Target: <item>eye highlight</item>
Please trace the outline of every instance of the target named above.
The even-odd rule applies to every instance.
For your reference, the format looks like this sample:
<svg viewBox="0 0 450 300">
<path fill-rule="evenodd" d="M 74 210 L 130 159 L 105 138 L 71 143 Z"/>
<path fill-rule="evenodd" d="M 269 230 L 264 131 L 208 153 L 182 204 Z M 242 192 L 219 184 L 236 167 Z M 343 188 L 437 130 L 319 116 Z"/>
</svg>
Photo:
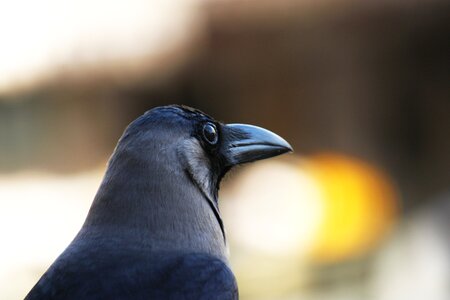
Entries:
<svg viewBox="0 0 450 300">
<path fill-rule="evenodd" d="M 216 126 L 212 123 L 207 123 L 203 126 L 203 130 L 202 131 L 204 140 L 211 145 L 215 145 L 218 141 L 218 134 Z"/>
</svg>

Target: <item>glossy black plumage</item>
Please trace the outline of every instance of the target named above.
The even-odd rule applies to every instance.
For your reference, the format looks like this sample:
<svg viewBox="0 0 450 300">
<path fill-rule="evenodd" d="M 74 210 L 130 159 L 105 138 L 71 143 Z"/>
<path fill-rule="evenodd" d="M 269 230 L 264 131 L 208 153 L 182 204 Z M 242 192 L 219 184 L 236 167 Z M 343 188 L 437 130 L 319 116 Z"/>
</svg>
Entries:
<svg viewBox="0 0 450 300">
<path fill-rule="evenodd" d="M 38 299 L 238 299 L 236 280 L 228 265 L 226 239 L 218 206 L 217 195 L 221 178 L 234 165 L 280 154 L 292 150 L 284 140 L 270 132 L 260 128 L 239 124 L 227 125 L 219 123 L 198 110 L 181 106 L 168 106 L 153 109 L 131 123 L 122 136 L 108 164 L 107 171 L 84 224 L 79 233 L 68 247 L 52 265 L 26 297 L 27 300 Z"/>
<path fill-rule="evenodd" d="M 138 299 L 237 299 L 238 294 L 237 287 L 233 274 L 226 264 L 220 259 L 205 254 L 184 254 L 165 252 L 154 252 L 150 255 L 145 255 L 141 249 L 136 250 L 122 249 L 118 251 L 113 248 L 105 248 L 96 250 L 89 246 L 74 253 L 70 252 L 60 258 L 56 264 L 43 276 L 27 299 Z"/>
</svg>

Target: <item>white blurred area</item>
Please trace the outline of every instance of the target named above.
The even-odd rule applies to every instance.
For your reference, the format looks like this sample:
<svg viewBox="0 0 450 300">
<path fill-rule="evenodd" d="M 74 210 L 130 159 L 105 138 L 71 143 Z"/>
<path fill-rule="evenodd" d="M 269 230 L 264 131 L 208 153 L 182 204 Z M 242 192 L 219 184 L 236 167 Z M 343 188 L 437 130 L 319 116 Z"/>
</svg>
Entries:
<svg viewBox="0 0 450 300">
<path fill-rule="evenodd" d="M 419 300 L 423 299 L 446 300 L 450 299 L 450 238 L 449 234 L 450 226 L 450 194 L 446 193 L 437 200 L 433 201 L 434 205 L 417 212 L 409 218 L 397 229 L 387 245 L 375 259 L 372 286 L 376 300 L 391 300 L 402 299 Z"/>
<path fill-rule="evenodd" d="M 293 257 L 305 256 L 303 252 L 308 251 L 319 229 L 320 224 L 324 217 L 324 209 L 321 200 L 321 188 L 311 175 L 304 170 L 294 167 L 287 162 L 275 160 L 250 166 L 235 182 L 233 188 L 224 191 L 221 200 L 226 218 L 230 220 L 227 228 L 233 238 L 242 246 L 266 255 Z"/>
<path fill-rule="evenodd" d="M 73 239 L 83 223 L 102 176 L 102 171 L 91 171 L 91 172 L 62 176 L 52 174 L 32 173 L 23 173 L 0 177 L 0 235 L 2 239 L 0 250 L 0 299 L 22 299 L 48 267 Z"/>
<path fill-rule="evenodd" d="M 39 1 L 19 0 L 2 2 L 0 13 L 0 92 L 10 92 L 20 88 L 36 85 L 56 76 L 80 77 L 88 71 L 92 75 L 98 72 L 98 76 L 111 76 L 123 79 L 148 70 L 169 72 L 189 55 L 191 44 L 199 30 L 201 22 L 194 0 L 162 1 L 142 1 L 138 0 L 124 1 L 88 0 L 76 1 L 72 0 L 66 1 L 47 0 Z M 158 67 L 164 61 L 164 69 Z"/>
</svg>

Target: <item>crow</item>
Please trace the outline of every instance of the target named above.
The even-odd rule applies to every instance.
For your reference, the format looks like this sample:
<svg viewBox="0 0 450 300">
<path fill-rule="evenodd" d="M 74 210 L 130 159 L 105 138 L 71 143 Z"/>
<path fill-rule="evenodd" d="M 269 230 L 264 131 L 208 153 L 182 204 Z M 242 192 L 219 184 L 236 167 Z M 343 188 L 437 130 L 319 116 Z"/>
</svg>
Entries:
<svg viewBox="0 0 450 300">
<path fill-rule="evenodd" d="M 199 110 L 185 106 L 171 105 L 154 108 L 138 118 L 127 127 L 119 141 L 108 163 L 106 172 L 82 228 L 71 243 L 44 274 L 28 294 L 26 300 L 45 299 L 238 299 L 237 283 L 229 265 L 226 235 L 218 204 L 218 192 L 221 179 L 233 166 L 275 156 L 292 151 L 292 147 L 281 137 L 265 129 L 250 125 L 220 123 Z"/>
</svg>

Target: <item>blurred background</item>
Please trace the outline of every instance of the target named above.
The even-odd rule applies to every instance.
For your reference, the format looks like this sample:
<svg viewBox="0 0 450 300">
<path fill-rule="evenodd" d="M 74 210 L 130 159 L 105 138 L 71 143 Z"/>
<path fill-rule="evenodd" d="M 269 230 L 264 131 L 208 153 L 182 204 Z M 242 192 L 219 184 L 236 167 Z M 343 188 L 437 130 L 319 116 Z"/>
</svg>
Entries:
<svg viewBox="0 0 450 300">
<path fill-rule="evenodd" d="M 255 124 L 272 130 L 287 139 L 295 149 L 294 154 L 246 166 L 233 171 L 222 184 L 221 203 L 230 243 L 231 260 L 238 282 L 242 299 L 370 300 L 419 299 L 448 300 L 450 295 L 450 5 L 448 1 L 267 0 L 89 1 L 20 0 L 5 3 L 0 11 L 0 215 L 0 299 L 21 299 L 72 239 L 82 224 L 102 177 L 107 160 L 126 125 L 145 111 L 155 106 L 174 103 L 194 106 L 223 121 Z"/>
</svg>

